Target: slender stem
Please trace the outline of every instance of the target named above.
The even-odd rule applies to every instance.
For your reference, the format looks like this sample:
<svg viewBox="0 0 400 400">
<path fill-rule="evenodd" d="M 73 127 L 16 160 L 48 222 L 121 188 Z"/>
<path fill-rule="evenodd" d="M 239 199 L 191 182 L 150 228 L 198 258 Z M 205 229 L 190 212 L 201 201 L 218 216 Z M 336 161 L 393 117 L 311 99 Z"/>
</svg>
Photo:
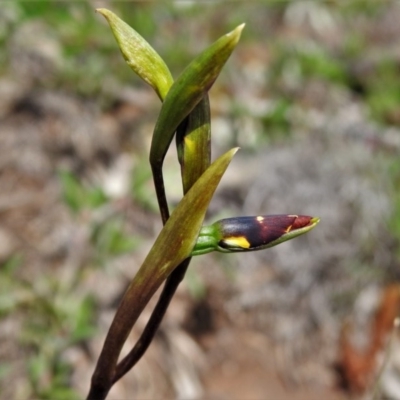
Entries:
<svg viewBox="0 0 400 400">
<path fill-rule="evenodd" d="M 163 224 L 164 226 L 169 217 L 169 210 L 167 201 L 166 196 L 163 176 L 162 171 L 162 162 L 151 166 L 157 199 L 158 201 L 160 212 Z"/>
<path fill-rule="evenodd" d="M 86 399 L 89 400 L 102 400 L 106 399 L 108 393 L 111 388 L 112 384 L 112 382 L 110 386 L 108 383 L 106 383 L 100 387 L 99 383 L 95 385 L 91 385 L 89 393 Z"/>
</svg>

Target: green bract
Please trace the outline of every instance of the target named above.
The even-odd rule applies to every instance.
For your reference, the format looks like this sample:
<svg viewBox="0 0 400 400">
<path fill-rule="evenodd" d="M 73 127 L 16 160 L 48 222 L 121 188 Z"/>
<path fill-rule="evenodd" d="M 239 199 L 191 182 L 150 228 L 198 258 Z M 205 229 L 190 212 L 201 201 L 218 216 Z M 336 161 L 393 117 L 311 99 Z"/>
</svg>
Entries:
<svg viewBox="0 0 400 400">
<path fill-rule="evenodd" d="M 168 68 L 165 63 L 155 50 L 151 47 L 147 41 L 132 28 L 113 13 L 106 9 L 100 8 L 96 10 L 106 18 L 117 41 L 123 56 L 128 64 L 133 70 L 140 77 L 154 88 L 154 89 L 162 101 L 165 98 L 173 82 L 173 79 Z"/>
</svg>

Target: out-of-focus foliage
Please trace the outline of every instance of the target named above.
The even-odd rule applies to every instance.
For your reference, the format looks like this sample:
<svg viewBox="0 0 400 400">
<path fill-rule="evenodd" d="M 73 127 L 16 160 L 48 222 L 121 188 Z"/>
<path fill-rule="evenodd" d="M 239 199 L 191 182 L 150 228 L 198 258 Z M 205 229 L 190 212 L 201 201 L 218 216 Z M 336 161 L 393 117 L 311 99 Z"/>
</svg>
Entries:
<svg viewBox="0 0 400 400">
<path fill-rule="evenodd" d="M 64 282 L 57 281 L 51 276 L 37 276 L 32 280 L 18 278 L 18 274 L 22 266 L 20 257 L 14 256 L 1 266 L 0 301 L 0 314 L 4 322 L 12 317 L 23 316 L 22 322 L 15 332 L 16 338 L 22 347 L 31 349 L 32 354 L 27 360 L 25 367 L 29 381 L 18 387 L 18 394 L 24 398 L 59 399 L 76 399 L 80 397 L 74 389 L 69 387 L 69 377 L 72 371 L 71 365 L 64 359 L 63 354 L 71 346 L 79 344 L 93 336 L 95 329 L 92 324 L 95 308 L 95 304 L 91 296 Z M 11 368 L 4 364 L 3 371 L 0 378 L 4 386 Z M 76 276 L 78 283 L 81 278 Z"/>
</svg>

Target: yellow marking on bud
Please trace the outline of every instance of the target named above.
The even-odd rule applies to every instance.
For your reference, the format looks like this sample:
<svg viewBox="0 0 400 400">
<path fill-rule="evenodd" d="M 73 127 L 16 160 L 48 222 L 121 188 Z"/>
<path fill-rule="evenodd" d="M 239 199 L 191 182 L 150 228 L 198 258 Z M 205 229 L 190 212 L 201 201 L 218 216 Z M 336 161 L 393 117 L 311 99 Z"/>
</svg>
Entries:
<svg viewBox="0 0 400 400">
<path fill-rule="evenodd" d="M 230 247 L 241 248 L 250 248 L 250 244 L 245 237 L 241 236 L 239 237 L 230 237 L 223 239 L 224 243 L 228 246 Z"/>
<path fill-rule="evenodd" d="M 291 231 L 292 225 L 291 225 L 283 232 L 288 233 Z"/>
<path fill-rule="evenodd" d="M 258 222 L 262 222 L 264 219 L 265 218 L 261 216 L 257 216 L 256 219 Z"/>
</svg>

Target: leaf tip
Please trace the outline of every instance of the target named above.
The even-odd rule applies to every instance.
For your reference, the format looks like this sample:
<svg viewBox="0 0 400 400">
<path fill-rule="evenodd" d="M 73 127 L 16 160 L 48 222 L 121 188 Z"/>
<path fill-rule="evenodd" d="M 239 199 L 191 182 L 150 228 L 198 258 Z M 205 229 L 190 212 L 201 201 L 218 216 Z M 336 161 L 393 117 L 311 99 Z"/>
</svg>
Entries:
<svg viewBox="0 0 400 400">
<path fill-rule="evenodd" d="M 95 10 L 96 12 L 105 16 L 106 14 L 110 13 L 110 11 L 104 8 L 96 8 Z"/>
<path fill-rule="evenodd" d="M 243 30 L 246 24 L 244 23 L 243 23 L 239 25 L 235 30 L 239 31 L 240 32 Z"/>
<path fill-rule="evenodd" d="M 243 29 L 244 29 L 245 25 L 245 23 L 243 23 L 238 26 L 232 31 L 229 34 L 228 32 L 229 37 L 231 35 L 237 37 L 237 39 L 238 41 L 240 37 Z"/>
<path fill-rule="evenodd" d="M 241 147 L 237 147 L 233 148 L 226 152 L 222 157 L 226 157 L 230 160 L 232 160 L 235 155 L 240 148 Z"/>
<path fill-rule="evenodd" d="M 115 20 L 116 15 L 109 10 L 104 8 L 98 8 L 94 10 L 103 16 L 109 23 L 111 26 L 112 21 Z"/>
</svg>

